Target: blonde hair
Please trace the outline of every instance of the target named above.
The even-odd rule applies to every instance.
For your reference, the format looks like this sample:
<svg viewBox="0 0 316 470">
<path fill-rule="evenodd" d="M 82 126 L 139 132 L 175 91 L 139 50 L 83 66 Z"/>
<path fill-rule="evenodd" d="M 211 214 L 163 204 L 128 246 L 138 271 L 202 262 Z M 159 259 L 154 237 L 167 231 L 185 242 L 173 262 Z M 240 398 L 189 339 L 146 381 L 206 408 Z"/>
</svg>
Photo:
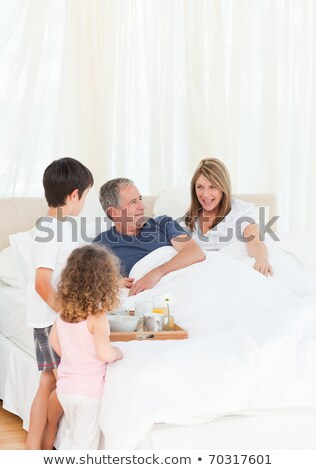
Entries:
<svg viewBox="0 0 316 470">
<path fill-rule="evenodd" d="M 86 319 L 91 315 L 97 315 L 115 309 L 119 303 L 119 263 L 117 258 L 111 253 L 100 245 L 86 245 L 73 251 L 69 257 L 66 266 L 62 272 L 60 281 L 57 288 L 56 300 L 60 313 L 61 318 L 65 321 L 71 323 L 76 323 Z"/>
<path fill-rule="evenodd" d="M 198 212 L 202 207 L 197 197 L 195 188 L 196 182 L 200 175 L 202 175 L 212 183 L 216 188 L 222 191 L 222 198 L 219 204 L 219 208 L 217 216 L 209 228 L 214 228 L 228 214 L 231 209 L 231 188 L 229 172 L 224 164 L 219 160 L 215 158 L 204 158 L 199 164 L 191 180 L 191 204 L 185 216 L 185 224 L 192 232 L 195 228 L 196 222 L 198 218 Z"/>
</svg>

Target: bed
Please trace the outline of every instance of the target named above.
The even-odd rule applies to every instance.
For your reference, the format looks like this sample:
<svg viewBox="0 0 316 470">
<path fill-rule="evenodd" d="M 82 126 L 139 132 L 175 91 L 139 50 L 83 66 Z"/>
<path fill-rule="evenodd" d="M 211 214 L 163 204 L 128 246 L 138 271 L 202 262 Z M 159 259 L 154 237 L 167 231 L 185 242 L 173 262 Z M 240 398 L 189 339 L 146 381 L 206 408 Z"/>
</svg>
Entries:
<svg viewBox="0 0 316 470">
<path fill-rule="evenodd" d="M 316 429 L 316 273 L 315 234 L 283 234 L 277 247 L 275 241 L 269 245 L 277 270 L 277 278 L 270 282 L 249 267 L 250 261 L 241 246 L 233 247 L 225 253 L 211 253 L 205 263 L 187 268 L 181 273 L 171 273 L 162 280 L 152 292 L 145 292 L 136 297 L 145 299 L 154 293 L 168 292 L 174 295 L 177 302 L 176 321 L 189 331 L 189 340 L 157 342 L 142 341 L 120 344 L 125 354 L 124 360 L 109 367 L 99 423 L 103 432 L 99 448 L 113 449 L 316 449 L 314 437 Z M 34 354 L 32 332 L 26 325 L 23 281 L 14 271 L 14 258 L 8 246 L 10 233 L 22 232 L 22 238 L 44 212 L 47 205 L 42 198 L 10 198 L 0 200 L 1 221 L 6 221 L 0 235 L 1 263 L 0 278 L 0 397 L 3 401 L 3 407 L 22 418 L 24 428 L 28 429 L 29 409 L 39 381 Z M 137 278 L 152 267 L 173 256 L 172 249 L 160 249 L 136 265 L 133 275 Z M 268 195 L 239 195 L 238 197 L 269 209 L 269 217 L 276 213 L 275 199 Z M 87 203 L 86 216 L 91 226 L 95 217 L 104 217 L 96 199 Z M 149 216 L 162 207 L 157 196 L 148 196 L 143 198 Z M 127 307 L 132 306 L 136 299 L 132 297 L 125 300 Z M 62 421 L 56 443 L 57 448 L 64 427 Z M 214 292 L 209 303 L 204 300 L 213 288 Z M 197 301 L 202 296 L 204 303 Z"/>
</svg>

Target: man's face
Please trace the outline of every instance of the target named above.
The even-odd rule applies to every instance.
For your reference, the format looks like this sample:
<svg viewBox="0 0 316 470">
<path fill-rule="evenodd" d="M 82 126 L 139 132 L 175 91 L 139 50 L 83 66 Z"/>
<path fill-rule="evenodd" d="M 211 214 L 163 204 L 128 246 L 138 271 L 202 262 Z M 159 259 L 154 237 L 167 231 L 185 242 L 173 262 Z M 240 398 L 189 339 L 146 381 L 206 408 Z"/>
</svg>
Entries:
<svg viewBox="0 0 316 470">
<path fill-rule="evenodd" d="M 144 211 L 145 208 L 142 202 L 142 196 L 134 185 L 128 185 L 121 188 L 120 193 L 120 208 L 112 208 L 112 217 L 114 222 L 121 224 L 121 230 L 123 233 L 127 232 L 131 230 L 138 230 L 145 224 Z"/>
</svg>

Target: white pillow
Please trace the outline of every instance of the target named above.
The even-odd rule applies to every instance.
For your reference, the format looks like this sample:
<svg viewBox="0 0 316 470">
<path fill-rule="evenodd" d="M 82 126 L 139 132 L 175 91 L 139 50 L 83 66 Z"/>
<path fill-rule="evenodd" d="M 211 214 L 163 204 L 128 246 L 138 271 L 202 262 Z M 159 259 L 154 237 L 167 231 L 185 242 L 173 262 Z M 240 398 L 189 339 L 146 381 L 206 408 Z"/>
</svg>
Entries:
<svg viewBox="0 0 316 470">
<path fill-rule="evenodd" d="M 113 223 L 110 219 L 103 217 L 98 217 L 92 222 L 88 222 L 81 220 L 82 226 L 78 225 L 78 242 L 79 246 L 87 244 L 92 243 L 95 238 L 101 233 L 105 231 L 109 230 Z M 79 224 L 80 222 L 80 216 L 79 218 Z"/>
<path fill-rule="evenodd" d="M 183 217 L 189 207 L 190 203 L 190 188 L 185 189 L 181 188 L 173 187 L 162 193 L 156 201 L 153 209 L 153 213 L 155 217 L 161 215 L 166 215 L 171 217 L 176 220 Z"/>
<path fill-rule="evenodd" d="M 11 246 L 4 248 L 0 253 L 0 279 L 8 285 L 14 287 L 19 287 L 19 284 L 17 272 L 14 260 L 12 248 Z"/>
<path fill-rule="evenodd" d="M 153 269 L 169 261 L 174 257 L 177 253 L 176 249 L 171 246 L 164 246 L 155 250 L 148 254 L 136 263 L 131 270 L 128 276 L 137 280 L 144 276 L 146 274 Z"/>
<path fill-rule="evenodd" d="M 32 243 L 35 232 L 35 227 L 30 230 L 25 232 L 19 232 L 15 234 L 10 235 L 10 242 L 12 249 L 13 257 L 19 285 L 22 291 L 26 294 L 27 290 L 27 286 L 32 272 L 33 272 L 32 255 L 31 246 L 32 248 Z"/>
<path fill-rule="evenodd" d="M 258 225 L 259 224 L 260 218 L 260 216 L 263 217 L 262 223 L 267 224 L 269 220 L 269 214 L 270 210 L 269 206 L 256 206 L 255 213 L 255 221 Z M 272 230 L 274 230 L 274 224 L 272 227 Z"/>
<path fill-rule="evenodd" d="M 97 191 L 93 188 L 91 188 L 86 198 L 85 203 L 82 210 L 80 214 L 80 217 L 86 217 L 87 219 L 87 223 L 93 222 L 94 218 L 99 217 L 104 218 L 106 215 L 103 210 L 98 197 Z"/>
<path fill-rule="evenodd" d="M 274 244 L 284 251 L 293 256 L 300 264 L 303 271 L 309 274 L 316 275 L 316 233 L 308 232 L 278 232 L 277 235 L 280 241 L 274 241 L 269 237 L 267 237 L 266 242 L 268 246 Z"/>
<path fill-rule="evenodd" d="M 95 189 L 91 188 L 88 194 L 83 208 L 79 216 L 75 218 L 77 221 L 77 240 L 80 246 L 86 244 L 91 243 L 100 233 L 109 229 L 113 224 L 111 220 L 107 217 L 99 201 L 98 195 Z"/>
</svg>

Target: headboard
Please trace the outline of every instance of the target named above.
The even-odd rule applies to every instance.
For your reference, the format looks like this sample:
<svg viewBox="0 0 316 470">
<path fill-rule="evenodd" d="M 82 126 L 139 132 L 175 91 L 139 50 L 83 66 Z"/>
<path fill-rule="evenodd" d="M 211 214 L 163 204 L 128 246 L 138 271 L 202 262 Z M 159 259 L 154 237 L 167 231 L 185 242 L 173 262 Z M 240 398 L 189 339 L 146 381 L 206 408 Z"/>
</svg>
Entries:
<svg viewBox="0 0 316 470">
<path fill-rule="evenodd" d="M 29 230 L 34 226 L 35 221 L 46 213 L 47 209 L 47 205 L 45 199 L 40 197 L 36 198 L 28 197 L 24 198 L 19 197 L 15 198 L 0 198 L 0 215 L 1 219 L 0 244 L 0 250 L 9 245 L 9 235 L 18 232 Z M 276 214 L 276 200 L 274 196 L 267 194 L 239 194 L 234 196 L 247 202 L 252 202 L 257 206 L 262 206 L 269 207 L 269 215 L 270 217 Z M 152 216 L 155 202 L 158 196 L 150 195 L 152 196 L 143 196 L 143 201 L 146 208 L 146 216 Z"/>
</svg>

